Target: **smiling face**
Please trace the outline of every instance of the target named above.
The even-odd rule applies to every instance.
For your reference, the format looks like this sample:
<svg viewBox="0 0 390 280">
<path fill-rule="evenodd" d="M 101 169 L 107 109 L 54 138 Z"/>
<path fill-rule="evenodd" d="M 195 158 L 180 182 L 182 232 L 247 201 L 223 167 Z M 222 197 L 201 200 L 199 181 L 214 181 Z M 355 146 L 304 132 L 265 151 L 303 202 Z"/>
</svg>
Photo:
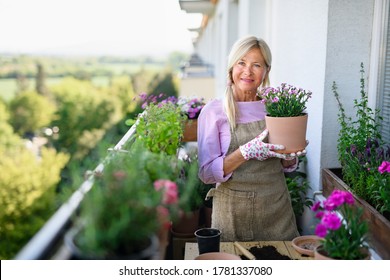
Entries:
<svg viewBox="0 0 390 280">
<path fill-rule="evenodd" d="M 245 55 L 235 63 L 232 69 L 232 73 L 234 96 L 237 101 L 252 101 L 256 100 L 256 94 L 258 87 L 262 84 L 264 79 L 268 73 L 268 68 L 264 60 L 263 56 L 258 48 L 253 48 Z"/>
</svg>

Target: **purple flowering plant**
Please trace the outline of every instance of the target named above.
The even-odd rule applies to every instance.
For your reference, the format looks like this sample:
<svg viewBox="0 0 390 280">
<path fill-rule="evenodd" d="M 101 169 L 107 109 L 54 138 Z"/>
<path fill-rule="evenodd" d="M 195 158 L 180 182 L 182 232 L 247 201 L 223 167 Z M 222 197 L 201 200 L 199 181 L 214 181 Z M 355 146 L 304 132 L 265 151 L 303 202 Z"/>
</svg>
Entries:
<svg viewBox="0 0 390 280">
<path fill-rule="evenodd" d="M 195 96 L 191 97 L 183 97 L 167 96 L 161 92 L 159 95 L 149 95 L 146 93 L 142 93 L 138 96 L 142 103 L 141 108 L 145 109 L 152 104 L 156 105 L 160 107 L 167 103 L 175 104 L 179 109 L 180 107 L 180 111 L 188 117 L 188 119 L 195 119 L 199 116 L 200 112 L 206 104 L 204 98 L 200 98 Z"/>
<path fill-rule="evenodd" d="M 356 111 L 356 117 L 353 119 L 347 115 L 338 92 L 337 84 L 333 81 L 332 90 L 338 104 L 339 110 L 338 118 L 340 126 L 337 148 L 338 152 L 338 158 L 342 168 L 342 178 L 350 187 L 354 194 L 365 200 L 378 211 L 386 217 L 390 217 L 390 176 L 387 168 L 386 162 L 390 162 L 390 145 L 382 140 L 381 129 L 380 131 L 382 118 L 379 110 L 373 110 L 368 105 L 368 95 L 365 88 L 365 73 L 363 64 L 361 64 L 360 93 L 360 99 L 354 99 L 354 107 Z"/>
<path fill-rule="evenodd" d="M 180 107 L 182 112 L 187 115 L 188 119 L 195 119 L 199 117 L 200 112 L 203 108 L 205 106 L 205 102 L 204 98 L 192 97 L 180 97 L 177 101 L 177 105 Z"/>
<path fill-rule="evenodd" d="M 266 109 L 268 115 L 272 117 L 291 117 L 303 115 L 306 108 L 306 104 L 312 96 L 312 92 L 286 83 L 282 83 L 279 87 L 266 87 L 261 90 L 258 94 L 262 101 L 265 105 Z"/>
<path fill-rule="evenodd" d="M 328 256 L 334 259 L 352 260 L 363 259 L 367 256 L 364 253 L 363 248 L 368 248 L 366 242 L 368 229 L 368 225 L 366 221 L 362 220 L 363 209 L 356 206 L 354 197 L 350 192 L 338 190 L 334 190 L 328 198 L 324 201 L 315 203 L 312 207 L 312 211 L 316 213 L 315 217 L 320 220 L 315 229 L 315 234 L 321 238 L 321 245 Z"/>
</svg>

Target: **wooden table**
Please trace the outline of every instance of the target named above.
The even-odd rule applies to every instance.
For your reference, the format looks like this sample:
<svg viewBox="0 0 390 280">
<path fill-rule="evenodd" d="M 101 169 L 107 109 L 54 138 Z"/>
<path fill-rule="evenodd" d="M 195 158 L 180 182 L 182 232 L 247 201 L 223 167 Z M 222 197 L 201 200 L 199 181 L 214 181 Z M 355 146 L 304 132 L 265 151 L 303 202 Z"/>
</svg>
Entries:
<svg viewBox="0 0 390 280">
<path fill-rule="evenodd" d="M 285 255 L 289 257 L 293 260 L 309 260 L 314 258 L 302 255 L 295 250 L 292 246 L 290 241 L 257 241 L 255 242 L 239 242 L 243 247 L 249 250 L 251 247 L 258 246 L 262 247 L 267 245 L 274 246 L 280 254 Z M 187 242 L 185 245 L 185 251 L 184 260 L 192 260 L 199 255 L 198 247 L 197 243 Z M 221 242 L 220 247 L 220 251 L 237 255 L 242 255 L 242 253 L 234 246 L 233 242 Z"/>
</svg>

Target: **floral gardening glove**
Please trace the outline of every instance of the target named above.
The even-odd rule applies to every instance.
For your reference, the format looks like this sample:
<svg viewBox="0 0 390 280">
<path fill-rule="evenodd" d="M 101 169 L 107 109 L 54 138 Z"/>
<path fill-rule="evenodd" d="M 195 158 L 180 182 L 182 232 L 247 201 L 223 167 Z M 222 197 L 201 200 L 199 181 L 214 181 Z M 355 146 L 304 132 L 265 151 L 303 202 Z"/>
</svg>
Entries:
<svg viewBox="0 0 390 280">
<path fill-rule="evenodd" d="M 256 159 L 262 161 L 272 157 L 275 157 L 283 159 L 289 159 L 288 155 L 276 153 L 274 150 L 283 150 L 285 146 L 274 144 L 264 143 L 263 141 L 268 134 L 268 130 L 266 128 L 262 133 L 252 140 L 245 144 L 239 147 L 241 153 L 246 160 L 252 159 Z"/>
</svg>

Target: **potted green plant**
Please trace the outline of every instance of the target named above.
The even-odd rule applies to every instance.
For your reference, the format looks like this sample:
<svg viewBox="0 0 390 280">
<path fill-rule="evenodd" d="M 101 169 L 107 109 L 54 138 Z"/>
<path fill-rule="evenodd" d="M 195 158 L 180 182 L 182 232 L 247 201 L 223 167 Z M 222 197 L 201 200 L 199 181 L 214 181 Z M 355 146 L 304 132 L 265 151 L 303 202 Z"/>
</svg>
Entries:
<svg viewBox="0 0 390 280">
<path fill-rule="evenodd" d="M 305 173 L 298 170 L 291 172 L 286 172 L 285 174 L 287 187 L 290 194 L 292 206 L 295 216 L 297 221 L 298 229 L 301 233 L 302 229 L 300 227 L 300 220 L 304 212 L 305 207 L 310 208 L 313 204 L 313 199 L 307 197 L 307 193 L 310 188 L 310 186 Z M 299 158 L 299 164 L 305 159 L 306 158 Z"/>
<path fill-rule="evenodd" d="M 317 202 L 313 205 L 312 210 L 316 213 L 316 217 L 321 221 L 316 225 L 315 234 L 321 238 L 320 245 L 315 250 L 315 258 L 320 259 L 331 259 L 354 260 L 368 259 L 370 256 L 366 240 L 367 239 L 368 225 L 366 221 L 362 219 L 363 209 L 354 205 L 355 201 L 351 193 L 347 191 L 335 190 L 329 196 L 326 200 Z"/>
<path fill-rule="evenodd" d="M 186 118 L 181 112 L 181 110 L 173 102 L 161 102 L 157 104 L 152 103 L 147 106 L 144 113 L 139 116 L 136 128 L 136 141 L 142 142 L 149 150 L 155 153 L 165 152 L 170 155 L 175 155 L 181 144 L 181 140 L 183 136 L 183 125 Z"/>
<path fill-rule="evenodd" d="M 182 166 L 181 173 L 176 182 L 178 183 L 180 200 L 179 204 L 182 211 L 180 216 L 172 225 L 172 231 L 173 235 L 181 237 L 190 237 L 194 236 L 194 232 L 198 229 L 200 217 L 200 208 L 203 204 L 203 200 L 201 196 L 201 187 L 202 183 L 198 176 L 198 163 L 196 154 L 186 153 L 181 158 Z"/>
<path fill-rule="evenodd" d="M 105 161 L 103 171 L 94 175 L 94 183 L 93 187 L 83 200 L 79 215 L 75 218 L 80 227 L 76 227 L 66 236 L 66 242 L 73 251 L 76 258 L 87 259 L 156 259 L 161 258 L 160 249 L 157 237 L 161 227 L 166 227 L 166 221 L 170 221 L 178 212 L 178 192 L 176 183 L 172 179 L 178 175 L 178 168 L 175 156 L 169 156 L 165 154 L 154 154 L 141 145 L 135 144 L 127 153 L 117 152 Z"/>
<path fill-rule="evenodd" d="M 267 114 L 265 118 L 266 126 L 269 131 L 269 143 L 281 144 L 285 145 L 285 149 L 279 152 L 286 153 L 291 153 L 304 150 L 306 146 L 306 132 L 308 115 L 305 111 L 307 102 L 312 97 L 312 92 L 283 82 L 279 87 L 267 87 L 262 89 L 258 95 L 265 106 Z"/>
<path fill-rule="evenodd" d="M 182 113 L 186 115 L 188 119 L 184 125 L 183 137 L 182 141 L 185 142 L 197 141 L 197 119 L 201 111 L 206 104 L 204 98 L 200 98 L 193 96 L 195 97 L 180 97 L 177 101 L 177 106 L 181 109 Z"/>
<path fill-rule="evenodd" d="M 157 96 L 153 95 L 148 95 L 144 93 L 139 96 L 140 101 L 142 102 L 142 108 L 148 113 L 144 114 L 144 119 L 154 119 L 145 115 L 148 114 L 156 115 L 158 113 L 164 115 L 164 119 L 171 121 L 175 121 L 174 124 L 177 124 L 176 117 L 180 119 L 177 120 L 182 123 L 182 133 L 180 141 L 183 142 L 197 141 L 197 119 L 201 111 L 206 104 L 204 98 L 192 97 L 181 97 L 177 98 L 174 96 L 170 96 L 166 97 L 163 93 Z M 170 114 L 175 114 L 172 120 L 172 115 L 168 116 L 166 110 L 170 110 Z"/>
<path fill-rule="evenodd" d="M 345 111 L 338 94 L 336 82 L 333 83 L 332 89 L 339 106 L 339 119 L 340 128 L 337 147 L 339 160 L 342 168 L 323 168 L 322 173 L 323 195 L 328 196 L 335 189 L 347 190 L 352 193 L 357 204 L 364 209 L 363 216 L 369 223 L 369 229 L 370 243 L 382 258 L 390 259 L 390 211 L 390 192 L 388 189 L 390 182 L 390 174 L 379 167 L 390 161 L 390 147 L 382 142 L 379 130 L 381 123 L 381 118 L 378 110 L 374 111 L 368 105 L 368 97 L 365 88 L 364 66 L 361 63 L 360 93 L 361 95 L 359 100 L 355 99 L 354 104 L 356 111 L 356 117 L 354 120 L 346 115 Z"/>
</svg>

